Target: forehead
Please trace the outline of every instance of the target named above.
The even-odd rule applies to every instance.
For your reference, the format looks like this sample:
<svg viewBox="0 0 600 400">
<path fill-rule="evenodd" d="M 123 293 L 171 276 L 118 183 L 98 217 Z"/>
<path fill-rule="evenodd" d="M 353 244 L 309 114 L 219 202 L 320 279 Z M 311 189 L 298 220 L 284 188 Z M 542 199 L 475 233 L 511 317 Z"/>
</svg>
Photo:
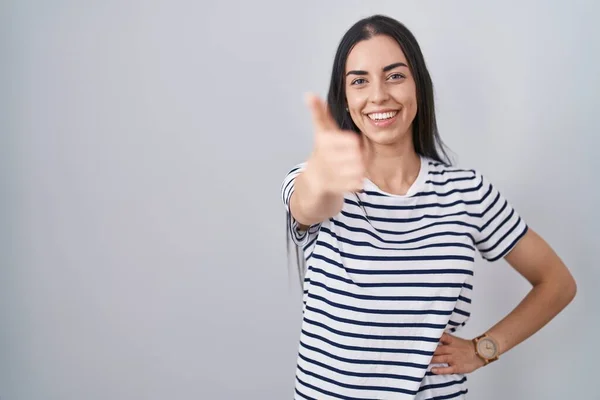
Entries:
<svg viewBox="0 0 600 400">
<path fill-rule="evenodd" d="M 369 39 L 358 42 L 351 51 L 348 56 L 346 63 L 346 71 L 353 70 L 379 71 L 384 67 L 393 63 L 402 62 L 408 65 L 406 58 L 402 50 L 396 40 L 388 36 L 378 35 Z"/>
</svg>

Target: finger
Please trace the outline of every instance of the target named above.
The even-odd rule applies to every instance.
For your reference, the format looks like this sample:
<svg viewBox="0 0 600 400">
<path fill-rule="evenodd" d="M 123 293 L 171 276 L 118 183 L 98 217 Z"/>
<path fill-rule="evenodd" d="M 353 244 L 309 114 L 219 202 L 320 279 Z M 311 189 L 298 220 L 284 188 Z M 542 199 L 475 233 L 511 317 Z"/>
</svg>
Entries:
<svg viewBox="0 0 600 400">
<path fill-rule="evenodd" d="M 306 94 L 306 102 L 310 110 L 313 123 L 316 130 L 319 131 L 331 130 L 336 128 L 335 122 L 328 109 L 327 104 L 318 97 L 312 94 Z"/>
<path fill-rule="evenodd" d="M 447 355 L 436 355 L 438 356 L 433 356 L 431 360 L 431 364 L 451 364 L 451 357 Z"/>
<path fill-rule="evenodd" d="M 450 335 L 446 333 L 444 333 L 441 338 L 440 341 L 441 343 L 446 344 L 452 344 L 453 342 L 453 337 Z"/>
<path fill-rule="evenodd" d="M 439 344 L 434 353 L 434 355 L 447 355 L 451 354 L 451 347 L 447 345 L 445 345 Z"/>
<path fill-rule="evenodd" d="M 454 374 L 456 369 L 452 366 L 448 366 L 450 367 L 439 367 L 433 368 L 432 367 L 431 372 L 437 375 L 452 374 Z"/>
</svg>

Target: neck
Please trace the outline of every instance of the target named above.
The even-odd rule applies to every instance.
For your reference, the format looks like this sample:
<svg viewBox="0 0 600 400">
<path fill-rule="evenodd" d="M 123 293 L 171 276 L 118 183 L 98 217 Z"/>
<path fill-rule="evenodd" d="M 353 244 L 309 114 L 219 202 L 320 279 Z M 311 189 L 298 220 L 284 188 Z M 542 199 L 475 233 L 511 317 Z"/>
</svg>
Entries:
<svg viewBox="0 0 600 400">
<path fill-rule="evenodd" d="M 365 152 L 367 177 L 380 188 L 387 192 L 395 194 L 404 195 L 409 189 L 415 181 L 418 176 L 421 166 L 420 156 L 415 152 L 411 137 L 408 134 L 408 139 L 403 143 L 398 143 L 391 145 L 381 145 L 371 142 L 363 136 L 364 140 L 364 148 Z"/>
</svg>

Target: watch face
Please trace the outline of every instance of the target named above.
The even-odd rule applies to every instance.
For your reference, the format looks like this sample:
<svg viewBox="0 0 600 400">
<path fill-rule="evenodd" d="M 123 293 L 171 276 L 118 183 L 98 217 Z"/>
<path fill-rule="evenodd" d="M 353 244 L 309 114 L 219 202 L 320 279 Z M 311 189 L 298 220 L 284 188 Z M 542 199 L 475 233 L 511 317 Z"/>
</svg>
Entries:
<svg viewBox="0 0 600 400">
<path fill-rule="evenodd" d="M 478 352 L 484 357 L 490 359 L 488 358 L 493 358 L 495 357 L 497 353 L 497 349 L 496 345 L 491 339 L 487 338 L 482 338 L 478 343 Z"/>
</svg>

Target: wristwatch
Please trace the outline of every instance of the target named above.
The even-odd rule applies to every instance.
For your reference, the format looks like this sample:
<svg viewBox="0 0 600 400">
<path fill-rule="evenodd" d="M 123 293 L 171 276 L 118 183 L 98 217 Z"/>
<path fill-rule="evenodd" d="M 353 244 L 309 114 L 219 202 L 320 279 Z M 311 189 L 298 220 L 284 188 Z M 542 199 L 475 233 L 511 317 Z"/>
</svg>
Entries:
<svg viewBox="0 0 600 400">
<path fill-rule="evenodd" d="M 475 353 L 485 362 L 485 365 L 497 360 L 499 357 L 499 347 L 497 341 L 487 334 L 483 334 L 473 339 L 475 349 Z"/>
</svg>

